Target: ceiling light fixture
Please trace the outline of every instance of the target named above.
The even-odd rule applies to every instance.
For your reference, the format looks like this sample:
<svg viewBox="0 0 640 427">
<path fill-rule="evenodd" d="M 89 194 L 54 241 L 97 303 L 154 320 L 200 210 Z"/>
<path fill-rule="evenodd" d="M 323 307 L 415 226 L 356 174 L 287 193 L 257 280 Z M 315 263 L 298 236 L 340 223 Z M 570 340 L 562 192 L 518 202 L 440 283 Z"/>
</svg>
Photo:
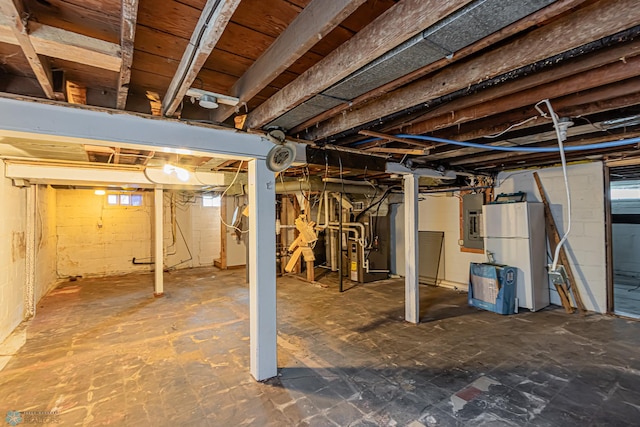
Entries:
<svg viewBox="0 0 640 427">
<path fill-rule="evenodd" d="M 102 196 L 106 194 L 105 190 L 101 189 L 96 189 L 94 192 L 94 194 L 98 196 Z"/>
<path fill-rule="evenodd" d="M 239 103 L 241 101 L 237 98 L 221 94 L 211 92 L 200 89 L 191 88 L 187 91 L 185 96 L 190 97 L 192 102 L 199 101 L 199 105 L 204 108 L 211 109 L 217 108 L 220 104 L 224 104 L 236 107 Z"/>
<path fill-rule="evenodd" d="M 187 182 L 190 178 L 190 172 L 183 168 L 169 164 L 165 164 L 163 167 L 163 172 L 168 175 L 175 174 L 178 179 L 183 182 Z"/>
</svg>

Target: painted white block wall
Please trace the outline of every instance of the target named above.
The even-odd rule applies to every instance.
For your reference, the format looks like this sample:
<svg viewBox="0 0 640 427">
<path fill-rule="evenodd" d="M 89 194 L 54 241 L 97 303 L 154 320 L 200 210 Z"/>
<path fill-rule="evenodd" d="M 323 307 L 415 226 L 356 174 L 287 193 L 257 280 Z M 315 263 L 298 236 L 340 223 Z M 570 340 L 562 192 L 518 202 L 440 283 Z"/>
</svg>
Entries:
<svg viewBox="0 0 640 427">
<path fill-rule="evenodd" d="M 105 196 L 96 196 L 92 190 L 57 190 L 57 269 L 59 277 L 80 276 L 104 276 L 151 270 L 153 265 L 133 265 L 132 258 L 145 263 L 152 261 L 152 237 L 153 195 L 149 192 L 144 194 L 142 207 L 124 207 L 107 205 Z M 166 193 L 164 199 L 164 231 L 165 267 L 184 268 L 213 264 L 213 259 L 219 256 L 219 214 L 218 208 L 201 207 L 201 198 L 189 199 L 176 198 L 176 208 L 175 245 L 173 226 L 171 218 L 170 196 Z"/>
<path fill-rule="evenodd" d="M 26 224 L 25 220 L 26 212 L 26 189 L 14 187 L 11 180 L 4 177 L 5 164 L 0 159 L 0 167 L 4 171 L 0 180 L 0 226 L 0 343 L 6 338 L 24 318 L 24 287 L 26 280 Z"/>
<path fill-rule="evenodd" d="M 192 228 L 192 238 L 194 259 L 193 261 L 195 266 L 208 265 L 212 265 L 214 259 L 219 258 L 220 254 L 221 235 L 220 234 L 220 207 L 204 207 L 200 204 L 195 204 L 191 206 Z"/>
<path fill-rule="evenodd" d="M 439 276 L 447 285 L 466 290 L 468 286 L 469 274 L 469 266 L 471 262 L 486 262 L 485 254 L 462 252 L 459 244 L 460 234 L 460 198 L 446 193 L 422 194 L 419 206 L 419 215 L 420 219 L 419 226 L 419 231 L 439 231 L 444 232 L 443 250 L 440 261 Z"/>
<path fill-rule="evenodd" d="M 577 279 L 577 285 L 587 309 L 598 312 L 606 312 L 606 269 L 604 203 L 604 178 L 603 165 L 599 162 L 569 166 L 569 180 L 572 190 L 573 220 L 571 233 L 566 246 L 567 252 Z M 445 194 L 430 195 L 420 195 L 423 199 L 419 204 L 419 231 L 444 231 L 445 235 L 439 276 L 445 284 L 466 288 L 468 279 L 468 267 L 470 262 L 486 262 L 484 254 L 462 253 L 458 244 L 459 234 L 459 199 Z M 560 232 L 564 232 L 566 225 L 566 200 L 561 167 L 538 170 Z M 529 201 L 541 201 L 533 177 L 533 170 L 502 173 L 498 176 L 496 194 L 522 191 L 526 192 Z M 397 266 L 403 266 L 401 241 L 396 238 L 395 261 Z M 402 228 L 402 206 L 399 205 L 394 226 L 397 230 Z M 560 306 L 560 301 L 554 288 L 550 286 L 551 302 Z M 640 264 L 634 259 L 635 265 Z"/>
<path fill-rule="evenodd" d="M 438 278 L 440 284 L 465 290 L 468 286 L 469 266 L 470 262 L 485 262 L 486 258 L 483 254 L 461 252 L 458 242 L 460 238 L 459 220 L 460 210 L 460 198 L 444 193 L 431 195 L 420 194 L 418 231 L 435 231 L 444 232 L 444 238 L 439 267 Z M 395 232 L 395 252 L 393 256 L 398 270 L 396 274 L 403 275 L 404 257 L 404 242 L 402 237 L 404 204 L 399 204 L 393 214 L 392 219 Z"/>
<path fill-rule="evenodd" d="M 72 190 L 62 189 L 57 191 L 57 254 L 57 271 L 59 276 L 63 278 L 71 276 L 101 276 L 151 270 L 149 265 L 132 265 L 133 257 L 145 261 L 151 260 L 151 231 L 152 197 L 146 193 L 142 207 L 130 207 L 108 206 L 105 196 L 96 196 L 92 190 Z"/>
<path fill-rule="evenodd" d="M 614 273 L 617 277 L 635 279 L 640 278 L 640 224 L 613 224 L 612 229 L 613 259 L 614 269 Z M 612 203 L 612 214 L 640 214 L 640 200 L 614 200 Z"/>
<path fill-rule="evenodd" d="M 606 311 L 606 270 L 604 172 L 602 162 L 570 165 L 568 171 L 572 200 L 572 228 L 565 247 L 584 303 L 587 309 L 601 313 Z M 564 182 L 561 167 L 538 170 L 541 181 L 547 195 L 559 232 L 563 235 L 567 226 L 567 208 Z M 541 201 L 531 170 L 500 173 L 497 180 L 496 194 L 522 191 L 526 193 L 528 201 Z M 560 300 L 554 288 L 550 286 L 552 304 L 560 305 Z"/>
</svg>

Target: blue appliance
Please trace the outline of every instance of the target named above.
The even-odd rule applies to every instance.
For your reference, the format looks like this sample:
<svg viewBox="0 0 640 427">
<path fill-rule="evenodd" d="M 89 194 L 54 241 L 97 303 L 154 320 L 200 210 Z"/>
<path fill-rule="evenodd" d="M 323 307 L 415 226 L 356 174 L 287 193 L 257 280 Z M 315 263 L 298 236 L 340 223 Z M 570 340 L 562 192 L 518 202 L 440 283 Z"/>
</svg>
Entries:
<svg viewBox="0 0 640 427">
<path fill-rule="evenodd" d="M 504 265 L 484 263 L 470 263 L 470 275 L 468 295 L 468 301 L 469 305 L 473 306 L 500 314 L 512 314 L 516 312 L 515 299 L 517 291 L 517 268 Z"/>
</svg>

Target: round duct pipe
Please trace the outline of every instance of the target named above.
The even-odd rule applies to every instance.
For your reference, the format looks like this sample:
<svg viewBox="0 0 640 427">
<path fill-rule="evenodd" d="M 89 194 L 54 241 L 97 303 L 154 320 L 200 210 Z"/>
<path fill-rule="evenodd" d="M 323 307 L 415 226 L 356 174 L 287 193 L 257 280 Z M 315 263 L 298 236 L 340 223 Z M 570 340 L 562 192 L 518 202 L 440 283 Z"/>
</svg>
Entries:
<svg viewBox="0 0 640 427">
<path fill-rule="evenodd" d="M 372 185 L 360 185 L 323 182 L 321 179 L 311 179 L 308 181 L 300 181 L 296 180 L 292 181 L 277 181 L 275 189 L 277 194 L 290 193 L 301 191 L 321 191 L 325 190 L 329 192 L 352 194 L 368 194 L 372 195 L 377 191 Z M 378 193 L 384 192 L 387 186 L 378 186 L 377 189 Z"/>
</svg>

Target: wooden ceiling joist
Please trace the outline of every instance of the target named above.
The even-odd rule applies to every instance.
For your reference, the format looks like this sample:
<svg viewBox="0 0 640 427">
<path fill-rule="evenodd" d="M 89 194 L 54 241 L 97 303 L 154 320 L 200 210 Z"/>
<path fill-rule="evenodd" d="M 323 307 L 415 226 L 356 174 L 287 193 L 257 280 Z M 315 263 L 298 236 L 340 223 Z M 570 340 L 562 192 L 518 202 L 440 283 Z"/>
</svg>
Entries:
<svg viewBox="0 0 640 427">
<path fill-rule="evenodd" d="M 305 7 L 295 19 L 237 81 L 231 89 L 231 95 L 239 98 L 242 103 L 249 101 L 312 47 L 323 37 L 367 0 L 334 0 L 330 2 L 323 0 L 314 0 Z M 222 122 L 232 115 L 234 111 L 233 106 L 221 105 L 213 114 L 212 120 Z"/>
<path fill-rule="evenodd" d="M 248 115 L 246 126 L 250 128 L 260 128 L 308 99 L 353 73 L 377 58 L 470 2 L 470 0 L 454 0 L 445 2 L 436 0 L 401 0 L 359 32 L 266 101 Z"/>
<path fill-rule="evenodd" d="M 623 62 L 619 60 L 607 65 L 602 64 L 594 68 L 589 67 L 585 71 L 527 89 L 507 94 L 500 98 L 492 99 L 475 104 L 471 104 L 463 108 L 455 109 L 411 126 L 407 129 L 408 133 L 417 134 L 435 131 L 493 115 L 497 111 L 507 111 L 532 105 L 543 99 L 559 97 L 628 79 L 635 76 L 640 65 L 640 56 L 636 55 L 628 58 Z M 553 79 L 556 75 L 553 69 L 544 74 Z M 636 52 L 640 55 L 640 43 Z M 473 95 L 462 99 L 474 99 Z M 500 89 L 499 85 L 494 89 Z"/>
<path fill-rule="evenodd" d="M 552 163 L 560 163 L 560 153 L 531 153 L 513 152 L 507 153 L 489 152 L 485 155 L 468 157 L 454 160 L 451 164 L 457 166 L 472 165 L 476 165 L 481 163 L 496 162 L 501 165 L 508 166 L 531 166 L 536 164 L 540 161 L 544 161 Z M 569 141 L 564 143 L 564 147 L 573 147 L 620 140 L 621 135 L 605 135 L 600 137 L 590 138 L 586 138 L 576 141 Z M 625 134 L 625 138 L 635 138 L 640 136 L 640 132 L 636 131 L 630 131 Z M 571 151 L 565 153 L 569 159 L 582 156 L 579 152 Z M 542 146 L 554 146 L 553 141 L 540 144 L 528 144 L 529 147 Z M 625 150 L 621 148 L 608 148 L 600 151 L 607 152 Z M 637 148 L 637 144 L 629 144 L 628 149 L 638 152 Z"/>
<path fill-rule="evenodd" d="M 385 140 L 403 143 L 408 145 L 420 147 L 424 150 L 425 149 L 430 149 L 435 147 L 435 144 L 426 143 L 423 141 L 419 141 L 411 139 L 403 138 L 398 137 L 384 133 L 377 132 L 368 130 L 360 130 L 359 134 L 376 138 L 381 138 L 379 139 Z"/>
<path fill-rule="evenodd" d="M 442 128 L 477 119 L 484 115 L 490 115 L 498 111 L 504 111 L 534 103 L 544 98 L 556 98 L 575 91 L 587 89 L 611 82 L 610 77 L 600 74 L 605 81 L 599 80 L 590 81 L 588 76 L 581 74 L 615 62 L 625 65 L 619 58 L 630 59 L 640 54 L 640 41 L 613 47 L 553 68 L 509 82 L 451 101 L 440 107 L 436 107 L 420 117 L 413 119 L 411 124 L 404 123 L 385 128 L 385 132 L 397 131 L 401 129 L 403 133 L 420 134 L 437 130 Z M 537 95 L 530 96 L 526 99 L 519 95 L 518 99 L 523 102 L 517 107 L 512 106 L 504 109 L 499 105 L 493 105 L 488 113 L 485 108 L 479 111 L 478 105 L 488 105 L 491 101 L 500 99 L 513 94 L 522 93 L 528 89 L 538 91 Z M 565 84 L 562 79 L 567 79 L 570 84 Z M 551 82 L 558 82 L 554 85 L 548 86 Z"/>
<path fill-rule="evenodd" d="M 29 38 L 34 49 L 37 54 L 83 64 L 111 71 L 119 71 L 121 62 L 120 47 L 115 44 L 35 22 L 29 21 Z M 0 42 L 11 44 L 18 44 L 11 27 L 5 23 L 0 22 Z"/>
<path fill-rule="evenodd" d="M 600 0 L 531 32 L 502 47 L 486 53 L 474 59 L 449 66 L 431 77 L 417 81 L 352 110 L 346 111 L 309 130 L 308 139 L 319 140 L 404 110 L 411 106 L 418 105 L 467 87 L 470 82 L 481 82 L 578 47 L 591 42 L 630 28 L 640 22 L 640 11 L 635 0 L 621 0 L 614 2 Z"/>
<path fill-rule="evenodd" d="M 39 83 L 43 90 L 46 97 L 53 100 L 55 97 L 53 86 L 51 69 L 47 58 L 43 58 L 39 57 L 29 37 L 28 30 L 26 23 L 23 19 L 26 15 L 21 0 L 0 0 L 0 10 L 8 19 L 12 31 Z"/>
<path fill-rule="evenodd" d="M 137 18 L 138 4 L 139 0 L 122 0 L 121 30 L 121 41 L 122 59 L 119 74 L 117 94 L 117 109 L 125 109 L 126 102 L 131 75 L 131 67 L 133 58 L 135 33 Z"/>
<path fill-rule="evenodd" d="M 208 0 L 197 23 L 177 70 L 170 84 L 163 101 L 163 115 L 170 116 L 174 114 L 215 46 L 220 38 L 230 19 L 241 0 Z"/>
<path fill-rule="evenodd" d="M 636 81 L 626 81 L 615 85 L 610 85 L 552 100 L 552 104 L 558 115 L 572 117 L 584 116 L 633 106 L 640 104 L 640 89 Z M 464 124 L 460 131 L 454 134 L 446 131 L 437 133 L 433 136 L 446 137 L 461 141 L 468 141 L 504 132 L 509 127 L 537 114 L 533 107 L 523 110 L 517 110 L 502 114 L 478 121 L 482 125 L 465 129 Z M 521 130 L 540 125 L 540 119 L 519 125 L 516 128 Z"/>
<path fill-rule="evenodd" d="M 534 27 L 552 18 L 576 7 L 587 0 L 558 0 L 550 5 L 472 44 L 457 51 L 454 55 L 429 64 L 417 70 L 368 92 L 359 96 L 347 103 L 341 104 L 298 125 L 290 130 L 290 134 L 302 133 L 306 129 L 346 110 L 378 97 L 401 87 L 447 65 L 465 58 L 507 38 Z"/>
</svg>

